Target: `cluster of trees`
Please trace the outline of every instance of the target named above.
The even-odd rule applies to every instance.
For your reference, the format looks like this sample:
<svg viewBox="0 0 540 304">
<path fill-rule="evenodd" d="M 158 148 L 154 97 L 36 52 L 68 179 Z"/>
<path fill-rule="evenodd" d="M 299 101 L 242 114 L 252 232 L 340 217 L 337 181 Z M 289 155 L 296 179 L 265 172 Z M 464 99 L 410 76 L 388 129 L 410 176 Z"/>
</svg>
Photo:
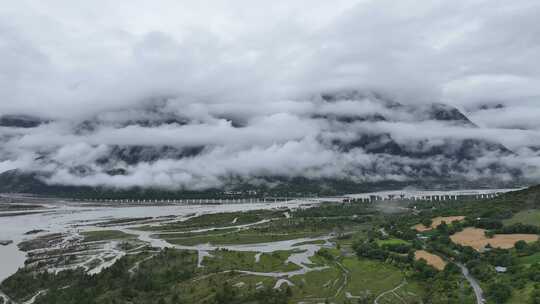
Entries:
<svg viewBox="0 0 540 304">
<path fill-rule="evenodd" d="M 128 256 L 121 259 L 109 268 L 96 275 L 88 275 L 81 269 L 63 271 L 56 274 L 49 273 L 45 271 L 37 271 L 30 268 L 22 269 L 2 283 L 2 289 L 14 299 L 21 300 L 35 294 L 41 290 L 47 290 L 47 293 L 37 299 L 36 303 L 44 304 L 51 303 L 59 304 L 70 303 L 90 304 L 99 303 L 147 303 L 160 295 L 174 296 L 168 293 L 168 289 L 172 284 L 189 279 L 194 275 L 196 264 L 196 255 L 185 251 L 169 250 L 164 250 L 153 259 L 139 265 L 141 271 L 132 274 L 128 271 L 133 265 L 133 257 Z"/>
<path fill-rule="evenodd" d="M 500 229 L 503 227 L 503 223 L 499 219 L 487 218 L 482 218 L 474 220 L 473 219 L 472 226 L 478 228 L 486 229 L 491 230 Z M 466 223 L 469 224 L 471 223 Z"/>
<path fill-rule="evenodd" d="M 528 243 L 524 241 L 518 241 L 514 246 L 516 250 L 517 255 L 520 256 L 528 256 L 540 252 L 540 241 L 537 241 L 532 243 Z"/>
<path fill-rule="evenodd" d="M 283 216 L 282 212 L 267 210 L 253 210 L 255 211 L 236 212 L 205 214 L 187 219 L 188 220 L 170 223 L 163 227 L 168 230 L 172 230 L 193 229 L 207 227 L 216 227 L 229 226 L 234 219 L 237 218 L 237 225 L 256 222 L 264 219 Z"/>
<path fill-rule="evenodd" d="M 380 245 L 374 240 L 359 240 L 353 244 L 353 248 L 357 256 L 359 257 L 378 260 L 400 266 L 404 268 L 411 267 L 419 272 L 423 272 L 425 270 L 430 273 L 429 277 L 432 277 L 432 274 L 437 272 L 437 270 L 431 266 L 425 264 L 425 261 L 415 261 L 414 253 L 415 249 L 410 244 L 397 244 L 389 243 Z"/>
<path fill-rule="evenodd" d="M 317 255 L 322 257 L 327 260 L 331 261 L 334 260 L 334 256 L 332 254 L 329 250 L 325 248 L 320 248 L 316 253 Z"/>
<path fill-rule="evenodd" d="M 361 240 L 352 245 L 358 257 L 362 257 L 372 259 L 383 261 L 387 259 L 390 253 L 382 248 L 374 241 L 363 241 Z"/>
<path fill-rule="evenodd" d="M 415 273 L 415 277 L 419 279 L 424 280 L 430 279 L 436 276 L 438 272 L 436 269 L 429 265 L 427 263 L 425 260 L 421 259 L 413 262 L 413 268 L 416 272 Z"/>
<path fill-rule="evenodd" d="M 169 304 L 176 304 L 191 303 L 190 297 L 196 290 L 178 286 L 203 273 L 197 271 L 197 252 L 171 249 L 164 249 L 150 259 L 145 259 L 146 253 L 135 256 L 125 256 L 109 268 L 96 275 L 89 275 L 82 269 L 64 271 L 54 274 L 29 268 L 19 270 L 15 275 L 4 281 L 1 287 L 5 292 L 15 299 L 21 302 L 41 290 L 48 291 L 36 299 L 35 304 L 119 304 L 124 303 L 141 304 L 146 303 Z M 293 293 L 289 287 L 275 290 L 270 288 L 238 290 L 226 282 L 210 280 L 211 287 L 207 290 L 209 296 L 206 303 L 225 304 L 255 303 L 260 304 L 286 304 Z M 133 270 L 137 261 L 145 260 L 138 265 L 138 269 Z M 231 271 L 230 276 L 238 275 Z"/>
<path fill-rule="evenodd" d="M 404 243 L 386 243 L 381 246 L 381 248 L 384 250 L 401 254 L 405 254 L 409 253 L 412 249 L 412 245 L 411 245 Z"/>
<path fill-rule="evenodd" d="M 385 244 L 380 247 L 374 239 L 361 241 L 354 243 L 353 247 L 359 257 L 373 259 L 398 266 L 399 268 L 410 274 L 412 279 L 430 284 L 426 289 L 422 299 L 423 303 L 450 303 L 454 304 L 473 303 L 473 294 L 469 291 L 465 292 L 460 287 L 462 280 L 460 269 L 454 263 L 448 263 L 443 271 L 439 271 L 430 265 L 424 260 L 416 260 L 414 254 L 415 250 L 414 245 L 402 244 Z M 406 254 L 401 253 L 405 248 L 409 249 Z M 405 271 L 408 269 L 413 271 Z M 372 301 L 364 303 L 371 303 Z"/>
<path fill-rule="evenodd" d="M 18 272 L 11 276 L 9 278 L 2 282 L 1 289 L 12 298 L 16 300 L 23 299 L 29 295 L 32 295 L 43 289 L 58 289 L 68 285 L 74 281 L 81 281 L 85 275 L 82 269 L 63 271 L 55 275 L 45 271 L 43 272 L 35 272 L 34 270 L 27 268 L 20 268 Z"/>
<path fill-rule="evenodd" d="M 304 232 L 314 232 L 317 234 L 332 232 L 336 232 L 339 236 L 343 236 L 347 229 L 353 226 L 357 226 L 362 223 L 369 221 L 369 218 L 362 216 L 355 218 L 346 218 L 332 217 L 328 218 L 322 217 L 300 217 L 295 214 L 293 214 L 292 218 L 276 220 L 256 227 L 251 228 L 251 232 L 264 234 L 269 233 L 281 233 Z"/>
<path fill-rule="evenodd" d="M 532 283 L 540 284 L 540 263 L 529 265 L 522 264 L 518 262 L 518 256 L 526 256 L 540 252 L 540 242 L 528 244 L 523 241 L 517 242 L 514 249 L 508 249 L 490 248 L 481 254 L 467 247 L 463 247 L 460 251 L 459 259 L 466 262 L 466 265 L 474 277 L 483 282 L 488 286 L 486 294 L 491 301 L 495 303 L 505 303 L 512 295 L 514 290 L 519 290 L 524 288 Z M 539 292 L 535 290 L 530 296 L 530 303 L 536 304 Z M 506 268 L 506 273 L 496 273 L 495 266 L 501 266 Z"/>
<path fill-rule="evenodd" d="M 507 284 L 499 282 L 494 282 L 488 286 L 486 293 L 487 298 L 494 302 L 494 303 L 501 304 L 506 302 L 511 298 L 512 292 L 512 288 Z"/>
<path fill-rule="evenodd" d="M 416 219 L 426 225 L 431 223 L 428 219 L 436 216 L 457 214 L 466 215 L 465 221 L 446 226 L 442 225 L 429 233 L 429 238 L 425 244 L 428 250 L 439 253 L 462 262 L 467 265 L 472 275 L 484 283 L 486 287 L 486 294 L 492 303 L 503 303 L 509 299 L 515 290 L 520 290 L 532 284 L 537 284 L 531 295 L 528 304 L 540 304 L 540 264 L 524 265 L 518 261 L 519 257 L 529 256 L 540 252 L 540 242 L 528 243 L 520 241 L 515 244 L 514 248 L 509 250 L 487 247 L 485 251 L 481 253 L 471 248 L 458 245 L 450 241 L 448 236 L 466 227 L 473 227 L 486 229 L 486 234 L 489 238 L 495 234 L 513 234 L 517 233 L 540 234 L 540 227 L 523 224 L 504 225 L 502 221 L 523 210 L 540 208 L 540 186 L 525 190 L 504 195 L 492 200 L 470 201 L 450 201 L 443 204 L 436 202 L 413 202 L 420 212 Z M 506 267 L 506 273 L 497 273 L 495 269 L 496 265 Z M 423 271 L 421 264 L 417 269 Z"/>
<path fill-rule="evenodd" d="M 540 284 L 536 284 L 535 287 L 535 288 L 531 294 L 529 302 L 531 303 L 529 304 L 540 304 Z"/>
<path fill-rule="evenodd" d="M 511 225 L 502 227 L 497 229 L 494 233 L 503 234 L 514 234 L 518 233 L 529 234 L 540 234 L 540 227 L 536 226 L 519 223 L 516 223 Z"/>
</svg>

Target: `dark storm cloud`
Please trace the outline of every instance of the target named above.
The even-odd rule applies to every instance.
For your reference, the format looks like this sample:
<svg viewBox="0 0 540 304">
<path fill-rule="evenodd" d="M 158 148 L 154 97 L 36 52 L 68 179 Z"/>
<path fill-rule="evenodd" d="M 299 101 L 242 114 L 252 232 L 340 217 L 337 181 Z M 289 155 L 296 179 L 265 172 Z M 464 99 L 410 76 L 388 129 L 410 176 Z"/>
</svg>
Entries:
<svg viewBox="0 0 540 304">
<path fill-rule="evenodd" d="M 328 143 L 335 139 L 351 141 L 360 134 L 388 133 L 400 144 L 406 146 L 421 141 L 428 147 L 445 141 L 472 138 L 501 143 L 517 153 L 509 156 L 485 155 L 479 162 L 463 164 L 471 178 L 489 176 L 489 163 L 500 162 L 519 169 L 528 168 L 527 175 L 536 178 L 540 162 L 535 147 L 540 147 L 540 124 L 536 118 L 540 113 L 540 30 L 536 25 L 540 7 L 538 1 L 353 1 L 274 1 L 263 4 L 245 0 L 235 1 L 103 1 L 80 3 L 59 0 L 47 4 L 34 1 L 19 1 L 0 7 L 0 114 L 26 114 L 51 119 L 50 123 L 29 129 L 0 128 L 1 149 L 0 172 L 15 168 L 53 172 L 52 181 L 60 183 L 121 186 L 142 185 L 182 186 L 197 188 L 220 185 L 226 176 L 254 177 L 264 175 L 355 178 L 360 179 L 407 179 L 407 170 L 416 160 L 385 155 L 374 156 L 360 149 L 343 152 L 330 147 Z M 456 106 L 467 114 L 479 129 L 429 120 L 415 112 L 393 111 L 369 97 L 353 101 L 346 98 L 333 103 L 325 103 L 317 94 L 343 89 L 378 92 L 405 105 L 442 102 Z M 125 168 L 129 174 L 124 176 L 109 176 L 95 161 L 111 153 L 112 145 L 169 146 L 180 148 L 204 146 L 203 154 L 179 160 L 164 159 L 136 164 L 108 164 Z M 337 123 L 314 118 L 341 115 L 373 115 L 384 114 L 388 121 L 354 123 L 345 127 Z M 90 165 L 93 174 L 74 177 L 69 168 Z M 132 122 L 172 119 L 179 120 L 174 123 L 147 125 Z M 435 158 L 424 160 L 442 171 L 444 160 Z M 92 130 L 80 131 L 83 120 L 92 126 Z"/>
</svg>

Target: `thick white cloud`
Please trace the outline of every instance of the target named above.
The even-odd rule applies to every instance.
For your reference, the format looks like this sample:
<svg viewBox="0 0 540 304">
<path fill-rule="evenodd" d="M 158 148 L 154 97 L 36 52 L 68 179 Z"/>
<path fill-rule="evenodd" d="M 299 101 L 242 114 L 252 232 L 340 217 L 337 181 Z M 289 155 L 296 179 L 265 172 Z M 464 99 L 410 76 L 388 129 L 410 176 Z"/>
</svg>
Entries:
<svg viewBox="0 0 540 304">
<path fill-rule="evenodd" d="M 404 179 L 411 159 L 376 157 L 359 150 L 344 152 L 330 149 L 328 143 L 335 139 L 351 141 L 363 133 L 389 133 L 400 145 L 408 146 L 423 140 L 423 149 L 446 141 L 473 138 L 502 143 L 519 154 L 498 160 L 536 176 L 537 155 L 533 147 L 540 147 L 540 59 L 539 2 L 534 0 L 495 2 L 487 0 L 431 1 L 350 0 L 320 1 L 307 0 L 259 2 L 244 0 L 152 1 L 112 1 L 98 0 L 84 3 L 62 0 L 47 2 L 21 0 L 0 6 L 0 114 L 27 114 L 54 119 L 51 123 L 29 130 L 1 128 L 0 172 L 13 168 L 45 169 L 56 172 L 53 180 L 66 183 L 126 185 L 161 185 L 199 187 L 219 184 L 228 175 L 255 176 L 265 174 L 317 177 L 385 178 Z M 329 104 L 316 97 L 319 93 L 340 89 L 355 89 L 379 92 L 404 104 L 442 102 L 454 105 L 465 111 L 480 129 L 425 120 L 418 112 L 392 111 L 367 97 L 361 101 L 342 100 Z M 110 152 L 110 145 L 171 146 L 179 148 L 205 146 L 203 155 L 180 160 L 164 160 L 136 165 L 120 164 L 131 173 L 126 176 L 109 176 L 94 162 Z M 346 126 L 312 117 L 382 114 L 390 121 L 356 123 Z M 470 176 L 484 176 L 487 164 L 498 159 L 486 157 L 484 161 L 470 165 Z M 151 126 L 132 124 L 133 121 L 166 119 L 182 117 L 185 121 Z M 88 165 L 98 173 L 75 179 L 69 167 Z M 84 119 L 94 126 L 92 130 L 75 132 Z M 444 161 L 432 158 L 433 167 L 444 171 Z M 482 109 L 482 105 L 492 106 L 500 103 L 505 107 Z M 44 164 L 39 157 L 46 154 L 51 162 Z"/>
<path fill-rule="evenodd" d="M 328 88 L 359 87 L 386 91 L 409 102 L 441 100 L 456 104 L 497 101 L 511 102 L 518 99 L 536 99 L 539 95 L 540 66 L 538 60 L 540 37 L 536 23 L 540 5 L 535 1 L 492 2 L 488 1 L 358 1 L 275 1 L 264 3 L 249 1 L 156 1 L 151 4 L 141 1 L 93 1 L 87 4 L 58 0 L 53 4 L 22 0 L 0 7 L 0 89 L 0 113 L 30 113 L 64 117 L 129 106 L 151 97 L 168 96 L 194 96 L 208 100 L 232 103 L 237 101 L 259 103 L 299 94 L 317 93 Z"/>
</svg>

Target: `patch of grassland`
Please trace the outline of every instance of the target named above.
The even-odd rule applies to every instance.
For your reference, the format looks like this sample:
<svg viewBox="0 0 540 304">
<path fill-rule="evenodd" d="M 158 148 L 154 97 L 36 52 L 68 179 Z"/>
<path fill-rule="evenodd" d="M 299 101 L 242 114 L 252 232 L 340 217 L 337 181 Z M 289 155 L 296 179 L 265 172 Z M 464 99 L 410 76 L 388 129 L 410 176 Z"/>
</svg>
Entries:
<svg viewBox="0 0 540 304">
<path fill-rule="evenodd" d="M 262 253 L 259 260 L 257 263 L 255 258 L 256 252 L 246 252 L 223 250 L 218 250 L 211 253 L 213 257 L 205 257 L 203 263 L 209 272 L 218 272 L 226 270 L 242 270 L 260 272 L 286 272 L 301 269 L 298 265 L 286 262 L 291 253 L 288 251 L 278 251 L 271 253 Z"/>
<path fill-rule="evenodd" d="M 532 210 L 527 210 L 521 211 L 517 213 L 511 218 L 504 221 L 504 225 L 509 225 L 517 223 L 519 223 L 531 225 L 540 226 L 540 210 L 536 209 L 530 209 Z"/>
<path fill-rule="evenodd" d="M 84 241 L 87 242 L 103 241 L 112 240 L 124 240 L 134 238 L 136 237 L 134 235 L 125 233 L 121 231 L 115 230 L 104 230 L 102 231 L 88 231 L 80 233 L 84 236 Z"/>
<path fill-rule="evenodd" d="M 377 244 L 380 246 L 387 245 L 410 245 L 410 242 L 400 239 L 394 238 L 390 238 L 392 239 L 382 240 L 377 240 Z"/>
<path fill-rule="evenodd" d="M 178 238 L 170 238 L 166 237 L 165 240 L 172 244 L 190 246 L 209 243 L 216 245 L 248 244 L 264 243 L 288 240 L 309 237 L 318 236 L 321 234 L 316 234 L 309 232 L 304 232 L 284 234 L 265 234 L 254 232 L 249 230 L 239 232 L 220 234 L 222 235 L 204 235 L 192 237 Z"/>
<path fill-rule="evenodd" d="M 337 260 L 340 254 L 340 251 L 334 248 L 322 248 L 315 254 L 308 259 L 312 262 L 306 266 L 312 267 L 316 267 L 327 266 L 337 267 L 334 262 Z"/>
<path fill-rule="evenodd" d="M 260 257 L 259 263 L 255 263 L 254 271 L 261 272 L 273 272 L 280 271 L 284 272 L 297 270 L 301 268 L 298 265 L 291 263 L 286 262 L 292 252 L 284 251 L 276 251 L 272 253 L 263 253 Z"/>
<path fill-rule="evenodd" d="M 310 272 L 305 275 L 292 277 L 291 281 L 296 285 L 293 289 L 293 299 L 296 301 L 302 301 L 308 303 L 322 303 L 327 299 L 341 301 L 345 301 L 347 292 L 354 296 L 361 296 L 370 295 L 374 298 L 383 292 L 395 288 L 403 281 L 404 277 L 403 273 L 396 267 L 385 263 L 364 259 L 357 259 L 356 257 L 346 258 L 342 259 L 342 265 L 349 273 L 345 273 L 335 262 L 332 262 L 319 255 L 315 255 L 311 259 L 315 265 L 319 266 L 326 265 L 330 268 L 320 271 L 316 271 Z M 399 300 L 395 295 L 390 295 L 388 299 L 382 298 L 380 303 L 394 303 L 397 301 L 402 302 L 401 298 L 407 303 L 415 303 L 422 297 L 424 290 L 418 282 L 410 282 L 405 285 L 396 292 L 400 298 Z M 338 253 L 336 252 L 328 251 L 333 255 Z"/>
<path fill-rule="evenodd" d="M 519 304 L 530 303 L 530 296 L 534 289 L 534 288 L 533 284 L 528 284 L 525 288 L 521 289 L 513 289 L 511 298 L 505 303 L 509 304 Z"/>
<path fill-rule="evenodd" d="M 343 282 L 344 279 L 342 274 L 335 266 L 327 269 L 319 271 L 313 271 L 301 276 L 294 276 L 289 280 L 295 284 L 293 288 L 293 303 L 304 301 L 311 299 L 323 299 L 322 301 L 318 300 L 318 302 L 324 302 L 324 299 L 333 297 L 335 295 L 336 291 Z"/>
<path fill-rule="evenodd" d="M 251 293 L 259 286 L 271 288 L 275 285 L 276 279 L 271 277 L 266 277 L 243 274 L 235 272 L 229 272 L 227 273 L 223 273 L 211 274 L 206 276 L 195 278 L 189 281 L 178 284 L 174 288 L 182 294 L 182 303 L 215 303 L 214 295 L 217 288 L 224 283 L 230 284 L 235 293 L 242 295 Z"/>
<path fill-rule="evenodd" d="M 401 271 L 397 267 L 384 263 L 371 260 L 354 258 L 345 258 L 342 263 L 350 272 L 351 277 L 345 289 L 353 295 L 357 295 L 362 292 L 369 293 L 376 296 L 385 291 L 392 289 L 397 286 L 402 282 L 404 277 Z"/>
<path fill-rule="evenodd" d="M 219 235 L 229 233 L 240 230 L 236 228 L 225 228 L 223 229 L 216 229 L 208 231 L 200 232 L 179 232 L 161 233 L 152 235 L 152 237 L 164 239 L 185 238 L 198 237 L 202 236 L 215 235 Z"/>
<path fill-rule="evenodd" d="M 201 233 L 184 235 L 180 234 L 163 234 L 159 236 L 173 244 L 188 245 L 186 246 L 209 243 L 216 245 L 245 244 L 263 243 L 311 237 L 318 237 L 329 233 L 336 227 L 334 222 L 328 222 L 318 219 L 314 220 L 292 219 L 279 219 L 264 223 L 244 229 L 236 231 L 232 230 L 222 231 L 217 231 L 210 233 Z"/>
<path fill-rule="evenodd" d="M 359 229 L 363 229 L 359 231 L 337 237 L 330 240 L 330 241 L 336 244 L 337 247 L 342 251 L 343 255 L 350 255 L 354 253 L 352 247 L 354 243 L 362 242 L 362 240 L 366 238 L 367 234 L 367 230 L 372 226 L 366 225 Z"/>
<path fill-rule="evenodd" d="M 312 241 L 306 241 L 293 244 L 293 246 L 298 246 L 314 244 L 315 245 L 321 245 L 326 243 L 326 241 L 324 240 L 314 240 Z"/>
<path fill-rule="evenodd" d="M 265 210 L 256 210 L 258 211 L 236 212 L 228 213 L 206 214 L 191 218 L 184 221 L 179 221 L 158 226 L 142 226 L 135 229 L 139 230 L 150 231 L 183 231 L 206 228 L 234 226 L 248 224 L 258 222 L 267 219 L 284 216 L 281 212 Z"/>
<path fill-rule="evenodd" d="M 540 263 L 540 253 L 535 253 L 535 254 L 518 258 L 518 263 L 521 264 L 531 264 Z"/>
<path fill-rule="evenodd" d="M 316 267 L 325 266 L 328 264 L 328 260 L 325 258 L 319 255 L 316 254 L 309 258 L 309 259 L 311 262 L 312 263 L 306 266 L 312 267 Z"/>
<path fill-rule="evenodd" d="M 423 297 L 422 296 L 425 291 L 422 287 L 418 282 L 408 282 L 402 286 L 398 289 L 393 292 L 386 294 L 379 298 L 378 303 L 383 304 L 406 303 L 423 303 L 419 300 Z M 377 295 L 376 295 L 371 296 L 376 299 Z M 472 302 L 462 302 L 465 303 L 474 303 Z"/>
<path fill-rule="evenodd" d="M 412 282 L 408 281 L 403 287 L 399 289 L 395 292 L 400 298 L 404 299 L 406 303 L 418 303 L 420 299 L 425 291 L 423 287 L 417 282 Z"/>
</svg>

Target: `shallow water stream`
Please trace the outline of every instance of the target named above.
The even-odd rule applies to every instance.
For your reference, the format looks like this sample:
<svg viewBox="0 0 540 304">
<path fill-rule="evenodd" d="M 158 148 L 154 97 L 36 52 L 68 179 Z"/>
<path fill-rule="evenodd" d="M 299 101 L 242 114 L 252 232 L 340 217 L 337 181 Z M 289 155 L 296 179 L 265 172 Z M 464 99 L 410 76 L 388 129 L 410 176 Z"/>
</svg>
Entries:
<svg viewBox="0 0 540 304">
<path fill-rule="evenodd" d="M 5 246 L 0 246 L 0 282 L 16 272 L 18 268 L 24 265 L 26 254 L 18 249 L 17 244 L 24 240 L 33 239 L 37 235 L 24 235 L 31 230 L 46 230 L 42 233 L 51 233 L 62 232 L 74 235 L 82 230 L 105 229 L 92 225 L 105 221 L 116 219 L 153 217 L 157 219 L 161 217 L 163 221 L 171 221 L 170 215 L 175 220 L 203 214 L 282 208 L 294 208 L 312 204 L 312 202 L 300 201 L 296 200 L 287 202 L 243 204 L 211 205 L 137 206 L 124 207 L 102 206 L 89 206 L 71 202 L 59 201 L 48 204 L 38 213 L 30 213 L 14 216 L 6 216 L 8 212 L 0 212 L 0 240 L 14 240 L 12 244 Z M 173 246 L 164 241 L 151 238 L 149 233 L 135 232 L 141 240 L 150 242 L 152 246 L 161 248 Z M 125 230 L 126 226 L 119 225 L 106 227 L 107 230 Z M 207 229 L 199 229 L 200 233 Z M 201 255 L 206 254 L 202 250 Z"/>
</svg>

